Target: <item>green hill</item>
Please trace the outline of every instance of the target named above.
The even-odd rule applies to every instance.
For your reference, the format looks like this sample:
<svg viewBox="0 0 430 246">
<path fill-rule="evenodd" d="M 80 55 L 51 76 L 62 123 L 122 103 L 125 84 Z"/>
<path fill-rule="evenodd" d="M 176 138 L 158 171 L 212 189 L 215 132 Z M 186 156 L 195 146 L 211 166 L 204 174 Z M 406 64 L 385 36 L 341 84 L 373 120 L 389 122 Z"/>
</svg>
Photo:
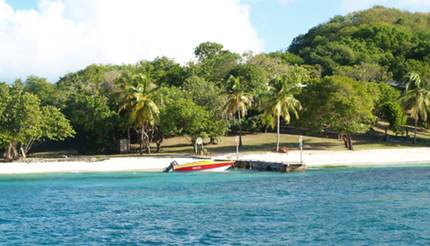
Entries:
<svg viewBox="0 0 430 246">
<path fill-rule="evenodd" d="M 336 16 L 328 22 L 312 28 L 308 33 L 298 36 L 290 46 L 289 51 L 303 58 L 306 64 L 318 64 L 322 66 L 324 74 L 328 75 L 336 73 L 340 66 L 352 66 L 365 63 L 378 64 L 388 69 L 392 74 L 394 79 L 401 80 L 406 73 L 411 70 L 419 72 L 424 76 L 430 76 L 430 13 L 413 13 L 377 6 L 365 11 L 356 12 L 343 16 Z"/>
</svg>

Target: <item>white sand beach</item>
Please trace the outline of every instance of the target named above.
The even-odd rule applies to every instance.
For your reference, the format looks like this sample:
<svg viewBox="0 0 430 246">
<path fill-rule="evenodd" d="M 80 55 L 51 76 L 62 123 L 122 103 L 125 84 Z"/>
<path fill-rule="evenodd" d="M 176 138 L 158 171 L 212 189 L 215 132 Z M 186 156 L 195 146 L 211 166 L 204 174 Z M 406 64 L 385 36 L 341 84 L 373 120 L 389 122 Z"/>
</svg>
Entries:
<svg viewBox="0 0 430 246">
<path fill-rule="evenodd" d="M 303 151 L 303 161 L 307 167 L 342 166 L 379 166 L 394 165 L 417 164 L 430 164 L 430 148 L 397 148 L 393 149 L 381 149 L 352 151 Z M 257 160 L 275 162 L 300 162 L 300 151 L 291 151 L 287 154 L 272 153 L 256 154 L 244 154 L 239 157 L 240 160 Z M 225 157 L 236 158 L 235 155 L 223 156 Z"/>
<path fill-rule="evenodd" d="M 106 160 L 90 162 L 82 161 L 68 161 L 46 162 L 32 162 L 26 163 L 22 162 L 0 163 L 0 174 L 26 174 L 49 173 L 68 173 L 91 172 L 125 172 L 129 171 L 144 172 L 162 172 L 174 159 L 179 163 L 184 163 L 192 161 L 194 160 L 190 158 L 166 158 L 144 157 L 126 157 L 122 158 L 111 158 Z"/>
<path fill-rule="evenodd" d="M 120 158 L 112 158 L 105 160 L 92 162 L 78 161 L 42 162 L 34 162 L 26 163 L 22 162 L 4 163 L 0 163 L 0 174 L 26 174 L 49 173 L 65 173 L 88 172 L 125 172 L 129 171 L 148 172 L 160 172 L 166 168 L 174 159 L 180 163 L 186 163 L 195 160 L 191 158 L 139 157 L 122 157 Z M 369 166 L 405 165 L 410 164 L 430 164 L 430 148 L 404 148 L 400 149 L 381 149 L 357 151 L 303 151 L 303 160 L 308 168 L 314 168 L 330 166 L 348 166 L 352 167 Z M 257 160 L 273 162 L 300 162 L 300 151 L 291 151 L 287 154 L 270 153 L 242 154 L 239 157 L 240 160 Z M 213 157 L 216 159 L 230 159 L 234 160 L 237 158 L 235 154 L 227 154 Z"/>
</svg>

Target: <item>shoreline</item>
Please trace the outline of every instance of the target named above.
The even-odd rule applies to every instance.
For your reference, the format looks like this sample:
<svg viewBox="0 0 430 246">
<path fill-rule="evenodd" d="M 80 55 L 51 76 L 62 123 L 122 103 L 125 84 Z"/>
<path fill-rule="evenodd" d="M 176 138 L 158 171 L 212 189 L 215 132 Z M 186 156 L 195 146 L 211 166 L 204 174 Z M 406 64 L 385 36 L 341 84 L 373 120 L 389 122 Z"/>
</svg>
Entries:
<svg viewBox="0 0 430 246">
<path fill-rule="evenodd" d="M 328 167 L 343 166 L 350 167 L 373 166 L 387 166 L 430 164 L 430 147 L 412 147 L 414 148 L 384 149 L 363 150 L 353 151 L 349 151 L 345 150 L 341 151 L 336 151 L 314 150 L 303 151 L 303 161 L 306 165 L 307 168 L 320 167 Z M 290 162 L 300 162 L 300 151 L 293 150 L 286 154 L 281 154 L 270 152 L 262 154 L 245 154 L 240 156 L 238 160 L 254 160 L 267 161 Z"/>
<path fill-rule="evenodd" d="M 199 160 L 198 158 L 172 157 L 110 157 L 95 161 L 74 160 L 70 161 L 63 159 L 55 161 L 49 161 L 49 159 L 22 162 L 0 163 L 0 175 L 28 174 L 71 173 L 89 173 L 112 172 L 161 172 L 175 159 L 179 164 Z M 382 149 L 351 151 L 339 151 L 307 150 L 303 151 L 303 160 L 308 169 L 323 168 L 346 167 L 376 167 L 399 166 L 417 166 L 430 164 L 430 148 L 423 147 L 421 148 Z M 228 154 L 213 156 L 213 159 L 248 160 L 279 162 L 300 162 L 300 151 L 291 151 L 287 154 L 283 154 L 270 152 L 264 153 L 248 153 L 242 154 L 237 158 L 236 154 L 232 153 Z"/>
</svg>

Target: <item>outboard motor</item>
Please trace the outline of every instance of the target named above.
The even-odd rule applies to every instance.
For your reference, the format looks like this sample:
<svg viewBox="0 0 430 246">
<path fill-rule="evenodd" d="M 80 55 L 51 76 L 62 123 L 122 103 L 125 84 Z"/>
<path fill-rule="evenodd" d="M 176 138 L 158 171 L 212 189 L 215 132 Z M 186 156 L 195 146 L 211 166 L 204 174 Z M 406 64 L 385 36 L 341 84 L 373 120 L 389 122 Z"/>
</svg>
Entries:
<svg viewBox="0 0 430 246">
<path fill-rule="evenodd" d="M 178 164 L 174 159 L 174 161 L 170 163 L 170 165 L 163 171 L 166 172 L 174 172 L 174 167 L 179 165 Z"/>
</svg>

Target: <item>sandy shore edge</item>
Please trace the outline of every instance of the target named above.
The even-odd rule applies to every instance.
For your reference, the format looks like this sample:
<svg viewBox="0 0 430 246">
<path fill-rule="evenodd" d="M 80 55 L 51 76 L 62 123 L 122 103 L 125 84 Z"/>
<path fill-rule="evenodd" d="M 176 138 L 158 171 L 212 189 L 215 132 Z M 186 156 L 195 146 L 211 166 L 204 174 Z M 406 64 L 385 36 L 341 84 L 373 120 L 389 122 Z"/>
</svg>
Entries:
<svg viewBox="0 0 430 246">
<path fill-rule="evenodd" d="M 400 149 L 378 149 L 354 151 L 303 151 L 303 161 L 307 167 L 342 166 L 349 166 L 353 167 L 360 166 L 381 166 L 394 165 L 417 164 L 430 164 L 430 148 L 402 148 Z M 300 151 L 292 151 L 286 155 L 275 153 L 253 154 L 240 155 L 239 159 L 244 160 L 278 161 L 283 162 L 300 162 Z"/>
<path fill-rule="evenodd" d="M 22 163 L 18 162 L 10 163 L 0 163 L 0 175 L 13 174 L 63 173 L 96 172 L 126 172 L 130 171 L 143 172 L 162 172 L 174 159 L 180 163 L 185 163 L 197 160 L 192 158 L 152 157 L 122 157 L 120 158 L 111 158 L 104 160 L 93 162 L 78 161 L 56 162 L 38 162 Z M 384 166 L 430 164 L 430 148 L 404 148 L 400 149 L 380 149 L 357 151 L 303 151 L 303 160 L 308 168 L 334 167 L 337 166 L 358 167 L 369 166 Z M 234 154 L 219 155 L 214 157 L 216 159 L 226 159 L 255 160 L 275 162 L 300 162 L 300 151 L 292 151 L 288 154 L 268 153 L 242 154 L 238 157 Z"/>
</svg>

